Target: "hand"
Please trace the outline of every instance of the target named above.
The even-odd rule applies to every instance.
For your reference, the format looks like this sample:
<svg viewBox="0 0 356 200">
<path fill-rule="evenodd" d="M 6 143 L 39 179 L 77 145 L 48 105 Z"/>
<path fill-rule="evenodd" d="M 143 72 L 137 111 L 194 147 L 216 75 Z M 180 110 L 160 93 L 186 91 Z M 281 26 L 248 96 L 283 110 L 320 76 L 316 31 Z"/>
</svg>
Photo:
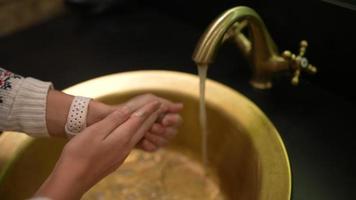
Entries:
<svg viewBox="0 0 356 200">
<path fill-rule="evenodd" d="M 78 199 L 97 182 L 116 169 L 121 165 L 133 147 L 139 142 L 155 123 L 159 117 L 164 111 L 162 104 L 156 100 L 147 100 L 145 104 L 141 106 L 135 103 L 135 111 L 128 106 L 121 106 L 102 120 L 90 126 L 73 138 L 66 144 L 60 157 L 52 173 L 38 191 L 36 196 L 44 196 L 53 199 L 59 200 L 64 199 L 68 200 L 73 199 Z"/>
<path fill-rule="evenodd" d="M 182 118 L 179 113 L 183 108 L 183 103 L 174 103 L 166 99 L 156 96 L 152 94 L 145 94 L 134 97 L 127 102 L 121 105 L 118 105 L 118 107 L 123 106 L 127 106 L 131 109 L 136 110 L 143 105 L 148 101 L 153 101 L 155 100 L 161 102 L 161 109 L 163 112 L 156 121 L 153 125 L 145 134 L 144 138 L 138 143 L 137 147 L 146 151 L 154 151 L 167 144 L 169 140 L 173 138 L 177 133 L 177 128 L 182 124 Z"/>
<path fill-rule="evenodd" d="M 161 107 L 162 113 L 150 129 L 145 133 L 145 137 L 136 145 L 136 147 L 146 151 L 154 151 L 167 144 L 177 133 L 177 128 L 182 124 L 182 118 L 179 113 L 183 108 L 183 103 L 174 103 L 166 99 L 156 96 L 152 94 L 142 94 L 144 95 L 139 95 L 122 104 L 110 106 L 96 101 L 91 101 L 89 105 L 88 116 L 88 124 L 91 124 L 103 118 L 115 110 L 119 108 L 127 106 L 130 109 L 134 111 L 146 104 L 149 101 L 153 101 L 155 100 L 161 102 Z"/>
</svg>

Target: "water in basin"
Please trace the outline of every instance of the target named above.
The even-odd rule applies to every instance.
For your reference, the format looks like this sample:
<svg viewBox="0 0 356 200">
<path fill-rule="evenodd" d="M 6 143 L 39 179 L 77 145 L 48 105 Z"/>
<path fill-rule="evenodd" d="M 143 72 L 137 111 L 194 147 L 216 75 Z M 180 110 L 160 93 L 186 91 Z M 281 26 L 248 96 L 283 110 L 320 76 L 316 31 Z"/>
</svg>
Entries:
<svg viewBox="0 0 356 200">
<path fill-rule="evenodd" d="M 124 164 L 119 169 L 99 183 L 86 194 L 83 199 L 93 200 L 102 199 L 122 199 L 173 200 L 219 200 L 225 199 L 222 195 L 218 186 L 213 177 L 205 175 L 205 170 L 201 164 L 188 156 L 179 152 L 166 149 L 163 149 L 153 154 L 137 150 L 132 152 Z"/>
</svg>

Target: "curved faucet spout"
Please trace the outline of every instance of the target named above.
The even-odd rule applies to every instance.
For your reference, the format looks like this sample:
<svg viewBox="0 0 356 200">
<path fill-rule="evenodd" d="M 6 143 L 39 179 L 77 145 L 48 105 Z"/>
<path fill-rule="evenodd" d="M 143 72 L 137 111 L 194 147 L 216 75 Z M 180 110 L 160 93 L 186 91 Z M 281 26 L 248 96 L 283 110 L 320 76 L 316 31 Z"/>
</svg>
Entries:
<svg viewBox="0 0 356 200">
<path fill-rule="evenodd" d="M 220 46 L 225 40 L 232 39 L 237 45 L 253 67 L 254 74 L 251 82 L 254 87 L 262 89 L 270 88 L 273 85 L 271 84 L 272 76 L 275 72 L 290 70 L 294 72 L 294 75 L 292 83 L 297 85 L 300 72 L 302 69 L 309 72 L 316 72 L 316 68 L 310 65 L 303 56 L 307 45 L 301 46 L 301 52 L 303 47 L 303 52 L 297 56 L 287 51 L 282 54 L 279 53 L 277 48 L 260 16 L 251 8 L 243 6 L 239 6 L 228 10 L 216 19 L 207 29 L 200 39 L 193 54 L 193 60 L 200 66 L 206 66 L 212 63 Z M 248 27 L 250 35 L 247 38 L 241 31 L 241 29 L 246 26 Z M 304 40 L 302 44 L 307 44 Z"/>
</svg>

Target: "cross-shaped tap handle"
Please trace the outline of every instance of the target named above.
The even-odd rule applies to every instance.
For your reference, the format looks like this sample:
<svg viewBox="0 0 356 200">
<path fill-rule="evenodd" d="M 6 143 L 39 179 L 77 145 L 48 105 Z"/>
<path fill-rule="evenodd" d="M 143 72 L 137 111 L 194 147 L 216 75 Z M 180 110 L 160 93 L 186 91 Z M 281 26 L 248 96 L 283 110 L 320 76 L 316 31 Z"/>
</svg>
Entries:
<svg viewBox="0 0 356 200">
<path fill-rule="evenodd" d="M 304 57 L 308 45 L 307 41 L 303 40 L 300 43 L 300 45 L 299 54 L 297 55 L 294 54 L 289 51 L 288 50 L 283 52 L 283 57 L 287 60 L 289 61 L 290 67 L 293 72 L 293 74 L 291 82 L 293 85 L 298 85 L 301 72 L 301 71 L 305 71 L 308 73 L 314 74 L 317 72 L 317 68 L 309 63 L 308 58 Z"/>
</svg>

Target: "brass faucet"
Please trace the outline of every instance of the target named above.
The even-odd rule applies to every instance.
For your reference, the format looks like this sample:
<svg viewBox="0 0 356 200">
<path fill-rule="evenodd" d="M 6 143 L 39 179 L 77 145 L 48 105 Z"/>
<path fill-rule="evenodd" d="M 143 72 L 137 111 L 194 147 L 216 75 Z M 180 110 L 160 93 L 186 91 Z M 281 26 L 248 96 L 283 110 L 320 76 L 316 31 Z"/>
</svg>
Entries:
<svg viewBox="0 0 356 200">
<path fill-rule="evenodd" d="M 297 56 L 289 51 L 284 51 L 281 55 L 278 51 L 276 46 L 259 15 L 251 8 L 243 6 L 239 6 L 228 10 L 216 19 L 207 29 L 200 39 L 193 54 L 193 59 L 198 66 L 207 66 L 214 61 L 214 58 L 220 45 L 227 40 L 232 39 L 240 49 L 244 55 L 248 60 L 254 71 L 253 77 L 251 83 L 255 88 L 264 89 L 272 88 L 272 78 L 274 73 L 290 70 L 293 74 L 291 83 L 296 86 L 299 82 L 299 77 L 302 70 L 311 73 L 316 73 L 317 71 L 316 67 L 312 66 L 304 55 L 306 51 L 307 43 L 306 41 L 300 41 L 300 51 Z M 242 31 L 246 27 L 248 27 L 249 33 L 249 37 L 246 37 Z"/>
</svg>

